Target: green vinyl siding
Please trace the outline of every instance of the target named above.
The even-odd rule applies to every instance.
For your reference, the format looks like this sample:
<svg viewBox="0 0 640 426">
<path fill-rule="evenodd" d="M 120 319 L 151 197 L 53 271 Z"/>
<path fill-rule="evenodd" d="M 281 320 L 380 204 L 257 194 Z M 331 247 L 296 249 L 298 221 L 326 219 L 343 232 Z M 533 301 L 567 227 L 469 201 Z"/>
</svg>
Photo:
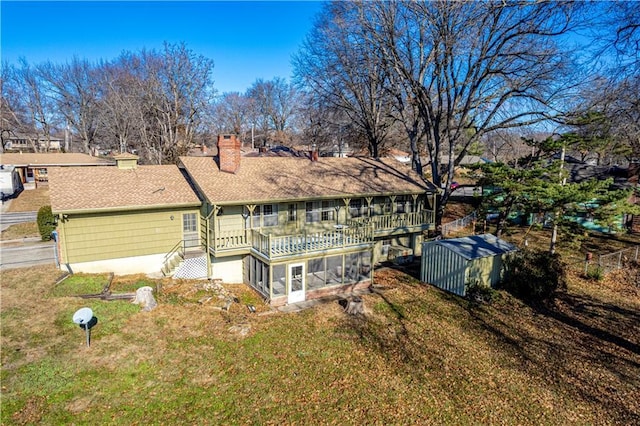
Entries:
<svg viewBox="0 0 640 426">
<path fill-rule="evenodd" d="M 220 230 L 239 230 L 244 229 L 244 219 L 242 215 L 243 209 L 241 206 L 224 206 L 222 211 L 216 218 L 217 225 Z"/>
<path fill-rule="evenodd" d="M 119 212 L 79 215 L 70 215 L 59 228 L 62 232 L 62 249 L 67 263 L 73 263 L 166 253 L 183 239 L 183 228 L 182 213 L 200 213 L 197 209 L 186 209 L 148 210 L 137 212 Z"/>
</svg>

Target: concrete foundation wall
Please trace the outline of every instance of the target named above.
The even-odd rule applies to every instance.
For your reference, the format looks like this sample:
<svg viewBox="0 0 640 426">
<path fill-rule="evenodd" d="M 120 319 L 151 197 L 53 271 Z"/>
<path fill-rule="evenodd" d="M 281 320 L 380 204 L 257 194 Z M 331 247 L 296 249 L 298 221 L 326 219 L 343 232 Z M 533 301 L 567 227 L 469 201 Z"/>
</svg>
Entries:
<svg viewBox="0 0 640 426">
<path fill-rule="evenodd" d="M 162 263 L 164 259 L 164 254 L 157 254 L 155 255 L 140 256 L 85 262 L 71 263 L 69 265 L 73 273 L 83 272 L 84 273 L 105 273 L 112 272 L 116 275 L 123 275 L 144 273 L 145 274 L 155 274 L 161 272 Z M 66 264 L 61 264 L 60 269 L 67 270 Z"/>
</svg>

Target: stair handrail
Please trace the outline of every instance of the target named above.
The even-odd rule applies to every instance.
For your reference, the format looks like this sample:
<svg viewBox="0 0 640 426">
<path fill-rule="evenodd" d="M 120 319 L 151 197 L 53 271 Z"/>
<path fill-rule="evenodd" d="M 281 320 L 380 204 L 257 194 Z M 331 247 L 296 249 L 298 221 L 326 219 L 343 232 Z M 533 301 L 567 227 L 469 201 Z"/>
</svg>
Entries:
<svg viewBox="0 0 640 426">
<path fill-rule="evenodd" d="M 184 257 L 184 253 L 185 249 L 184 248 L 185 240 L 180 240 L 165 256 L 163 262 L 166 266 L 166 264 L 177 252 L 181 257 Z"/>
</svg>

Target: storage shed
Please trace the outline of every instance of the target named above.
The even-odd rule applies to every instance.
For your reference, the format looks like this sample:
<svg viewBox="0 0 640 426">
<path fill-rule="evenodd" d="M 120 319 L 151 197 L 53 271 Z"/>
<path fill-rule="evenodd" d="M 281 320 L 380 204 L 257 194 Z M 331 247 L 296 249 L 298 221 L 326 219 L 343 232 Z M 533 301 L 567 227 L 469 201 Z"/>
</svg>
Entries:
<svg viewBox="0 0 640 426">
<path fill-rule="evenodd" d="M 458 295 L 465 296 L 467 287 L 475 283 L 492 287 L 499 283 L 504 276 L 505 268 L 505 261 L 509 254 L 517 250 L 515 246 L 490 234 L 479 235 L 459 238 L 438 240 L 423 243 L 421 266 L 421 280 Z"/>
</svg>

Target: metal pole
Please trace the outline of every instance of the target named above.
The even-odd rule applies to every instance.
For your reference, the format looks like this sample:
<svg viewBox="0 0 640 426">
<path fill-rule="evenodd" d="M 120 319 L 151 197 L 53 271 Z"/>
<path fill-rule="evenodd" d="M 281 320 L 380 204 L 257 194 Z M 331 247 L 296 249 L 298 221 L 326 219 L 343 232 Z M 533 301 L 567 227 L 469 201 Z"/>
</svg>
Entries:
<svg viewBox="0 0 640 426">
<path fill-rule="evenodd" d="M 84 325 L 86 333 L 86 339 L 87 347 L 90 347 L 90 331 L 88 325 L 88 323 L 85 323 Z"/>
</svg>

